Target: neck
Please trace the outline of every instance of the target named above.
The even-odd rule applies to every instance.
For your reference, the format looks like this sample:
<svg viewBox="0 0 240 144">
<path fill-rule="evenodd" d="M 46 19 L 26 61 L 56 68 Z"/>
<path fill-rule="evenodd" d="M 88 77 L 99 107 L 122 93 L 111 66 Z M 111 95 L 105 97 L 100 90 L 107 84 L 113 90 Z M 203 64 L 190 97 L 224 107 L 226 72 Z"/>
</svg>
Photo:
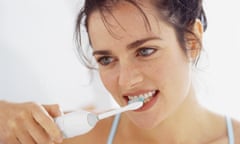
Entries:
<svg viewBox="0 0 240 144">
<path fill-rule="evenodd" d="M 190 95 L 186 97 L 184 101 L 176 111 L 166 119 L 161 122 L 158 126 L 153 129 L 149 130 L 145 130 L 138 128 L 131 124 L 130 123 L 127 127 L 129 130 L 124 130 L 126 135 L 129 137 L 135 138 L 140 141 L 145 141 L 148 143 L 196 143 L 203 142 L 202 137 L 203 139 L 203 136 L 207 137 L 211 131 L 207 130 L 212 126 L 209 122 L 209 116 L 210 114 L 199 104 L 196 97 L 194 93 L 194 91 L 192 91 Z M 129 132 L 126 134 L 126 133 L 126 131 L 128 131 Z"/>
</svg>

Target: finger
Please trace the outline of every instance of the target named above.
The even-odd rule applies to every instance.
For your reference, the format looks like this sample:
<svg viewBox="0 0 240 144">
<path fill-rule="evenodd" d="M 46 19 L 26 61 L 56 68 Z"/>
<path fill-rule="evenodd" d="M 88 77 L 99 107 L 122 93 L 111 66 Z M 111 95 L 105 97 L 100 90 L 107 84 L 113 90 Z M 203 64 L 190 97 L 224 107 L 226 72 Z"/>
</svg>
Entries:
<svg viewBox="0 0 240 144">
<path fill-rule="evenodd" d="M 15 131 L 17 139 L 21 142 L 19 143 L 26 144 L 24 143 L 29 144 L 35 144 L 35 142 L 31 136 L 26 129 L 22 129 L 20 128 L 16 130 Z"/>
<path fill-rule="evenodd" d="M 17 143 L 26 144 L 24 143 L 31 144 L 35 144 L 34 140 L 32 138 L 27 131 L 25 125 L 26 121 L 28 124 L 29 119 L 29 115 L 25 112 L 22 112 L 18 113 L 15 119 L 7 122 L 8 126 L 11 131 L 15 136 L 19 142 Z"/>
<path fill-rule="evenodd" d="M 53 104 L 55 105 L 43 105 L 43 106 L 49 114 L 50 116 L 54 118 L 59 116 L 63 115 L 63 113 L 61 109 L 58 104 Z"/>
<path fill-rule="evenodd" d="M 2 127 L 2 131 L 0 133 L 0 144 L 21 144 L 20 141 L 19 142 L 14 132 L 14 129 L 17 128 L 17 124 L 13 121 L 9 121 L 5 124 L 6 126 L 7 127 Z"/>
<path fill-rule="evenodd" d="M 32 120 L 30 121 L 25 123 L 25 125 L 27 129 L 28 134 L 29 134 L 36 143 L 43 144 L 52 144 L 52 140 L 51 139 L 47 134 L 45 130 L 34 120 Z"/>
<path fill-rule="evenodd" d="M 34 113 L 32 113 L 33 116 L 36 121 L 47 133 L 50 137 L 50 138 L 56 142 L 61 143 L 62 141 L 62 135 L 60 130 L 54 122 L 52 118 L 52 116 L 51 118 L 43 107 L 35 107 Z"/>
<path fill-rule="evenodd" d="M 14 138 L 9 139 L 6 144 L 22 144 L 16 137 L 12 137 Z M 4 142 L 4 144 L 5 144 L 5 143 Z"/>
<path fill-rule="evenodd" d="M 0 143 L 1 144 L 21 144 L 19 140 L 14 136 L 12 135 L 13 136 L 8 136 L 8 137 L 3 139 L 3 141 L 1 138 Z"/>
</svg>

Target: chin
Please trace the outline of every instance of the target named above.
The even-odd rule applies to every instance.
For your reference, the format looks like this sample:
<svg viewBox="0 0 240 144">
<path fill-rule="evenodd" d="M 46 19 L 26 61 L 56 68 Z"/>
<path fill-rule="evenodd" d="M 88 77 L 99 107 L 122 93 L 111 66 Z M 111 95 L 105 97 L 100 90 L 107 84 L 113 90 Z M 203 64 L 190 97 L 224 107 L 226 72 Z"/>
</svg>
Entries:
<svg viewBox="0 0 240 144">
<path fill-rule="evenodd" d="M 141 129 L 149 130 L 153 129 L 158 126 L 159 123 L 161 123 L 161 119 L 160 121 L 159 118 L 155 116 L 153 117 L 143 116 L 142 118 L 140 117 L 129 117 L 132 123 L 137 127 Z"/>
</svg>

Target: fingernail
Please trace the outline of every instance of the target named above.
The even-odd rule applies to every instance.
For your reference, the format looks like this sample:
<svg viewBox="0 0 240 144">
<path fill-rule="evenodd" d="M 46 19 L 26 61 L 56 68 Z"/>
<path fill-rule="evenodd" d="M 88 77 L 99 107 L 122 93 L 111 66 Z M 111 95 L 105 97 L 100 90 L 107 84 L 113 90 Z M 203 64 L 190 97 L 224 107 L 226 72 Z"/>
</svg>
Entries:
<svg viewBox="0 0 240 144">
<path fill-rule="evenodd" d="M 60 112 L 60 116 L 64 115 L 63 109 L 60 107 L 59 108 Z"/>
</svg>

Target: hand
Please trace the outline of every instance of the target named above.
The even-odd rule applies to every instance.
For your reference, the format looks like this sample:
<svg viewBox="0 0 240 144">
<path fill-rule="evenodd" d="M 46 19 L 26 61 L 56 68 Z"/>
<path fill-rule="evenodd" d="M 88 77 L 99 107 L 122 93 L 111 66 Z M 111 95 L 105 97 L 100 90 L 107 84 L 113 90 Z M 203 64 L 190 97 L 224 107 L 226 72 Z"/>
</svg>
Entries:
<svg viewBox="0 0 240 144">
<path fill-rule="evenodd" d="M 53 118 L 62 115 L 58 105 L 48 105 L 42 106 L 32 102 L 26 103 L 11 103 L 4 101 L 0 101 L 0 144 L 45 144 L 62 143 L 62 136 L 60 131 L 56 124 L 54 123 Z"/>
</svg>

